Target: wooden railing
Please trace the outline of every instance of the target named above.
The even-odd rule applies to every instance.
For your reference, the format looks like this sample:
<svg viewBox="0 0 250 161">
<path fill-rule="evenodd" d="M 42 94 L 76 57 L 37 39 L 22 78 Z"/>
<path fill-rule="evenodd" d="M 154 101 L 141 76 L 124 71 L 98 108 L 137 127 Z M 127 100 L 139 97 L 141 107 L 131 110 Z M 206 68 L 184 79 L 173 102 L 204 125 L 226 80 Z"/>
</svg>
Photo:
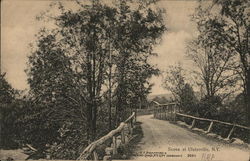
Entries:
<svg viewBox="0 0 250 161">
<path fill-rule="evenodd" d="M 230 129 L 229 133 L 226 138 L 227 139 L 229 140 L 233 133 L 235 129 L 235 127 L 242 128 L 248 130 L 250 130 L 250 127 L 247 127 L 242 125 L 230 123 L 217 120 L 210 119 L 197 117 L 190 115 L 179 113 L 177 111 L 176 116 L 180 116 L 193 119 L 192 121 L 191 128 L 193 128 L 195 126 L 196 120 L 205 121 L 210 122 L 210 123 L 206 131 L 206 133 L 210 133 L 215 122 L 216 123 L 217 123 L 225 125 L 229 125 L 231 127 L 231 131 Z"/>
<path fill-rule="evenodd" d="M 163 104 L 159 104 L 159 103 L 154 101 L 154 102 L 156 105 L 154 111 L 154 117 L 158 119 L 171 121 L 175 121 L 176 115 L 175 117 L 177 106 L 177 104 L 175 103 Z"/>
<path fill-rule="evenodd" d="M 106 135 L 88 145 L 85 149 L 80 155 L 77 160 L 100 160 L 100 158 L 97 153 L 96 150 L 100 145 L 102 145 L 109 140 L 112 139 L 111 147 L 106 147 L 105 150 L 105 154 L 103 158 L 103 160 L 110 160 L 111 156 L 117 154 L 117 148 L 122 145 L 124 145 L 130 141 L 130 139 L 134 136 L 132 135 L 133 133 L 134 124 L 136 121 L 136 115 L 134 111 L 131 116 L 125 121 L 120 123 L 120 125 L 115 129 L 111 131 Z"/>
<path fill-rule="evenodd" d="M 156 107 L 154 111 L 154 117 L 158 119 L 173 121 L 175 121 L 177 120 L 177 116 L 182 117 L 188 118 L 192 119 L 192 123 L 190 127 L 191 129 L 195 127 L 196 123 L 196 121 L 204 121 L 209 122 L 209 125 L 206 130 L 205 133 L 210 133 L 214 125 L 214 123 L 230 126 L 228 127 L 232 127 L 227 135 L 226 139 L 229 140 L 235 130 L 236 126 L 238 128 L 244 129 L 248 131 L 250 131 L 250 127 L 245 126 L 237 124 L 225 122 L 217 120 L 212 119 L 202 118 L 177 112 L 179 110 L 177 107 L 177 103 L 174 107 L 173 104 L 174 103 L 168 104 L 163 104 L 155 103 L 156 105 Z"/>
</svg>

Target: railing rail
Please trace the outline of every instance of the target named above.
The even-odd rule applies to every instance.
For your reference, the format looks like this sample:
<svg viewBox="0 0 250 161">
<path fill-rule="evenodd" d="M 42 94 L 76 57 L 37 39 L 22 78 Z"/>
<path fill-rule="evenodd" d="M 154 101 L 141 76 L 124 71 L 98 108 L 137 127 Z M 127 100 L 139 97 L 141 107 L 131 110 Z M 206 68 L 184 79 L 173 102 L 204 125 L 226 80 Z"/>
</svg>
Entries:
<svg viewBox="0 0 250 161">
<path fill-rule="evenodd" d="M 230 123 L 217 120 L 204 118 L 197 117 L 190 115 L 179 113 L 177 111 L 176 115 L 182 116 L 185 117 L 192 118 L 197 120 L 206 121 L 220 123 L 226 125 L 235 126 L 236 127 L 243 128 L 249 130 L 250 130 L 250 127 L 245 126 L 237 124 Z"/>
<path fill-rule="evenodd" d="M 125 121 L 120 123 L 120 125 L 115 129 L 111 131 L 106 135 L 88 145 L 80 155 L 77 160 L 87 160 L 93 155 L 94 160 L 99 160 L 98 155 L 95 150 L 96 150 L 97 147 L 103 144 L 107 141 L 112 138 L 113 143 L 112 141 L 111 147 L 107 147 L 105 150 L 106 154 L 106 156 L 104 156 L 103 160 L 109 160 L 106 158 L 110 158 L 111 157 L 111 153 L 116 155 L 118 146 L 117 143 L 117 135 L 121 134 L 121 144 L 126 144 L 126 137 L 129 138 L 133 137 L 132 136 L 133 128 L 133 124 L 134 124 L 136 120 L 136 115 L 134 111 L 130 117 Z M 125 128 L 128 127 L 129 132 L 127 136 L 126 136 L 125 132 Z"/>
<path fill-rule="evenodd" d="M 235 127 L 242 128 L 240 129 L 250 130 L 250 127 L 245 126 L 233 123 L 226 122 L 212 119 L 198 117 L 181 113 L 177 112 L 175 111 L 177 111 L 176 107 L 174 108 L 172 107 L 173 103 L 171 104 L 159 104 L 159 103 L 154 101 L 154 102 L 157 106 L 157 108 L 155 108 L 154 117 L 158 119 L 163 119 L 172 121 L 176 121 L 177 118 L 175 117 L 180 116 L 193 119 L 192 121 L 191 128 L 195 128 L 194 127 L 196 123 L 196 120 L 205 121 L 211 122 L 210 123 L 207 129 L 206 133 L 212 132 L 211 131 L 214 124 L 215 123 L 217 123 L 230 126 L 232 127 L 228 134 L 226 139 L 230 139 L 230 138 L 235 130 Z"/>
</svg>

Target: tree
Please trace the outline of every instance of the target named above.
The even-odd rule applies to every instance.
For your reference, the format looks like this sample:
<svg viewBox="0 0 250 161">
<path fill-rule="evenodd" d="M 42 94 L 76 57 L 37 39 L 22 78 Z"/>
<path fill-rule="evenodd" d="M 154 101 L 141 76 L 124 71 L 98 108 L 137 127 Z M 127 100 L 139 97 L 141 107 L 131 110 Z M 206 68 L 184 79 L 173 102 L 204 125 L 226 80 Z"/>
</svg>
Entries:
<svg viewBox="0 0 250 161">
<path fill-rule="evenodd" d="M 181 92 L 180 93 L 180 105 L 183 109 L 184 111 L 189 113 L 196 114 L 198 110 L 197 109 L 196 104 L 197 106 L 198 101 L 195 95 L 195 93 L 191 85 L 187 83 L 186 82 Z"/>
<path fill-rule="evenodd" d="M 224 26 L 219 24 L 218 22 L 224 21 L 219 18 L 215 17 L 200 5 L 196 10 L 195 14 L 193 16 L 193 21 L 197 22 L 197 27 L 199 32 L 197 38 L 189 42 L 187 50 L 187 55 L 193 62 L 196 68 L 193 73 L 196 75 L 197 84 L 200 86 L 205 87 L 205 97 L 212 97 L 219 96 L 223 99 L 227 97 L 234 92 L 236 84 L 238 78 L 236 73 L 232 70 L 235 64 L 235 58 L 234 53 L 230 51 L 230 47 L 226 45 L 221 44 L 220 41 L 214 38 L 215 33 L 217 30 L 221 30 Z"/>
<path fill-rule="evenodd" d="M 39 145 L 45 147 L 46 144 L 52 145 L 52 158 L 63 159 L 69 159 L 76 158 L 80 149 L 87 144 L 86 140 L 90 142 L 94 140 L 97 136 L 97 128 L 96 130 L 98 108 L 101 108 L 103 96 L 107 93 L 101 89 L 107 76 L 108 60 L 108 36 L 109 22 L 114 21 L 114 17 L 115 9 L 104 5 L 98 2 L 93 2 L 90 6 L 86 5 L 80 6 L 80 9 L 74 12 L 67 9 L 59 2 L 57 8 L 61 13 L 57 16 L 48 19 L 55 23 L 55 29 L 49 30 L 43 28 L 37 36 L 37 45 L 29 59 L 29 67 L 27 71 L 29 78 L 29 82 L 32 95 L 32 100 L 35 104 L 36 110 L 33 110 L 31 116 L 26 121 L 33 128 L 29 129 L 31 135 L 35 127 L 33 127 L 35 122 L 43 122 L 40 128 L 40 132 L 45 132 L 49 129 L 54 132 L 46 133 L 44 138 L 50 137 L 45 144 L 44 140 L 36 140 Z M 71 131 L 64 135 L 62 135 L 65 132 L 57 132 L 60 131 Z M 76 143 L 74 150 L 70 145 Z M 37 116 L 37 119 L 32 116 Z"/>
<path fill-rule="evenodd" d="M 11 86 L 6 80 L 5 77 L 6 73 L 2 74 L 0 74 L 0 100 L 1 104 L 6 104 L 10 103 L 14 100 L 15 96 L 15 91 Z"/>
<path fill-rule="evenodd" d="M 118 14 L 119 20 L 117 26 L 117 36 L 114 42 L 115 47 L 118 52 L 115 63 L 117 67 L 117 89 L 116 87 L 117 103 L 116 108 L 117 124 L 120 120 L 118 119 L 123 119 L 124 111 L 128 105 L 126 100 L 127 96 L 137 96 L 140 100 L 147 93 L 146 90 L 150 86 L 146 80 L 156 73 L 156 69 L 148 63 L 148 59 L 151 54 L 152 56 L 152 47 L 159 41 L 162 34 L 165 30 L 165 26 L 163 22 L 162 13 L 164 13 L 160 10 L 155 10 L 149 5 L 154 5 L 154 1 L 147 1 L 147 3 L 133 1 L 132 4 L 129 3 L 124 0 L 121 0 L 118 4 Z M 136 94 L 134 89 L 135 85 L 139 90 Z"/>
<path fill-rule="evenodd" d="M 32 54 L 29 58 L 29 66 L 27 70 L 28 78 L 28 82 L 30 86 L 30 96 L 29 96 L 24 110 L 25 114 L 20 118 L 19 125 L 25 129 L 22 133 L 24 142 L 29 143 L 39 150 L 40 156 L 44 157 L 44 151 L 51 147 L 51 145 L 57 144 L 56 155 L 53 150 L 50 157 L 60 159 L 64 158 L 68 159 L 77 158 L 73 151 L 78 151 L 78 148 L 84 146 L 86 142 L 75 144 L 74 148 L 69 148 L 66 146 L 68 143 L 67 137 L 63 136 L 59 131 L 67 124 L 78 127 L 71 131 L 77 131 L 78 134 L 71 132 L 73 136 L 72 142 L 79 139 L 83 140 L 87 140 L 86 135 L 85 112 L 83 108 L 83 103 L 81 101 L 81 95 L 80 91 L 85 85 L 78 86 L 81 80 L 77 81 L 80 76 L 73 72 L 73 67 L 72 60 L 61 46 L 60 41 L 58 41 L 59 32 L 55 30 L 51 32 L 43 29 L 37 34 L 37 47 L 33 50 Z M 71 76 L 75 74 L 75 77 Z"/>
<path fill-rule="evenodd" d="M 250 109 L 249 104 L 250 104 L 249 100 L 250 94 L 249 96 L 250 87 L 249 82 L 250 78 L 249 74 L 250 69 L 249 60 L 249 32 L 250 28 L 249 19 L 249 12 L 250 4 L 248 1 L 240 0 L 214 0 L 212 5 L 206 9 L 199 9 L 198 13 L 205 13 L 204 18 L 197 22 L 198 28 L 205 28 L 204 35 L 207 40 L 217 43 L 216 49 L 221 48 L 217 46 L 223 46 L 226 52 L 222 53 L 221 56 L 223 58 L 229 57 L 230 54 L 235 57 L 234 61 L 233 72 L 237 73 L 240 78 L 241 78 L 246 106 L 246 110 L 247 118 L 250 118 Z"/>
<path fill-rule="evenodd" d="M 90 1 L 90 4 L 77 1 L 79 8 L 74 11 L 66 9 L 63 3 L 59 2 L 56 6 L 60 15 L 48 15 L 49 13 L 42 14 L 40 18 L 49 20 L 54 23 L 55 29 L 41 29 L 37 36 L 37 42 L 29 59 L 29 66 L 27 72 L 29 77 L 28 81 L 30 85 L 31 99 L 35 109 L 30 111 L 30 116 L 26 120 L 31 128 L 29 135 L 36 128 L 32 127 L 38 121 L 43 123 L 38 131 L 45 132 L 51 128 L 53 135 L 49 140 L 54 158 L 64 158 L 71 159 L 70 156 L 76 156 L 76 152 L 86 144 L 86 142 L 75 140 L 83 140 L 92 141 L 101 134 L 97 128 L 98 122 L 103 125 L 107 122 L 101 120 L 104 116 L 98 115 L 99 111 L 103 112 L 104 104 L 107 98 L 107 93 L 114 89 L 112 97 L 117 98 L 117 106 L 122 105 L 116 111 L 117 124 L 126 116 L 124 112 L 128 104 L 126 97 L 131 93 L 131 97 L 144 97 L 149 92 L 150 86 L 147 80 L 158 71 L 148 63 L 148 58 L 152 53 L 152 47 L 160 37 L 164 30 L 162 18 L 153 11 L 148 8 L 143 8 L 144 4 L 134 10 L 127 6 L 125 1 L 117 1 L 122 5 L 117 6 L 104 4 L 100 1 Z M 79 144 L 72 150 L 66 146 L 75 142 Z M 36 140 L 41 146 L 45 146 L 44 140 Z M 133 88 L 139 85 L 141 94 Z M 111 120 L 111 109 L 109 112 L 109 123 Z M 130 4 L 139 4 L 131 1 Z M 106 88 L 108 80 L 110 85 Z M 82 133 L 76 137 L 77 133 Z M 138 35 L 139 31 L 143 33 Z M 112 71 L 112 77 L 109 76 Z"/>
<path fill-rule="evenodd" d="M 195 105 L 197 101 L 197 99 L 195 96 L 193 89 L 185 80 L 184 73 L 183 69 L 179 63 L 178 65 L 174 66 L 169 66 L 169 67 L 165 74 L 163 81 L 163 86 L 173 94 L 175 98 L 175 101 L 179 104 L 183 111 L 188 112 L 192 112 L 194 113 L 198 111 L 195 109 Z"/>
<path fill-rule="evenodd" d="M 17 146 L 15 142 L 14 143 L 14 138 L 15 134 L 12 132 L 16 132 L 14 123 L 17 117 L 16 114 L 18 110 L 14 105 L 15 99 L 15 94 L 16 92 L 6 80 L 5 75 L 6 73 L 2 74 L 0 74 L 0 117 L 1 138 L 5 138 L 3 139 L 1 139 L 1 143 L 0 144 L 1 148 L 8 148 L 12 147 L 12 148 Z"/>
<path fill-rule="evenodd" d="M 174 66 L 169 66 L 168 70 L 165 73 L 165 75 L 163 81 L 163 87 L 170 91 L 172 93 L 176 100 L 180 100 L 179 97 L 182 90 L 185 84 L 184 77 L 183 69 L 179 63 L 178 65 Z"/>
<path fill-rule="evenodd" d="M 161 96 L 157 96 L 153 98 L 152 101 L 155 101 L 161 104 L 165 104 L 169 102 L 171 101 L 169 100 L 165 97 L 164 96 L 160 97 Z"/>
<path fill-rule="evenodd" d="M 249 101 L 250 93 L 250 60 L 249 62 L 250 55 L 249 50 L 250 52 L 250 43 L 249 39 L 250 25 L 249 15 L 250 11 L 250 2 L 242 0 L 231 0 L 233 1 L 227 0 L 224 1 L 220 0 L 213 0 L 214 4 L 220 7 L 220 16 L 224 21 L 220 23 L 225 26 L 221 32 L 216 31 L 216 35 L 220 41 L 224 44 L 228 45 L 232 51 L 237 53 L 239 57 L 239 62 L 238 70 L 241 69 L 239 73 L 241 77 L 243 84 L 243 90 L 246 106 L 246 112 L 249 125 L 250 123 L 250 99 Z"/>
</svg>

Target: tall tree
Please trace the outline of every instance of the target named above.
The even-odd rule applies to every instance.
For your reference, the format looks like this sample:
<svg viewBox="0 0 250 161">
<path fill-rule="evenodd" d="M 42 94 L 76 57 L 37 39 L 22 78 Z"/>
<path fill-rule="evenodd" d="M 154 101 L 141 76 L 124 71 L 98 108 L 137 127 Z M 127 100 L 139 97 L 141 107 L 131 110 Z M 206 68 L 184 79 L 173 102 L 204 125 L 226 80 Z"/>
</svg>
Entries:
<svg viewBox="0 0 250 161">
<path fill-rule="evenodd" d="M 180 64 L 173 66 L 169 66 L 169 67 L 164 76 L 163 83 L 163 87 L 170 91 L 173 95 L 175 97 L 175 101 L 180 105 L 181 109 L 182 110 L 186 112 L 191 112 L 196 113 L 197 111 L 197 109 L 195 109 L 195 104 L 197 103 L 197 99 L 193 90 L 193 89 L 190 84 L 187 83 L 185 79 L 184 71 Z"/>
<path fill-rule="evenodd" d="M 15 96 L 15 91 L 8 82 L 7 82 L 5 77 L 6 73 L 2 74 L 0 74 L 0 101 L 2 104 L 6 103 L 10 103 L 14 100 Z"/>
<path fill-rule="evenodd" d="M 150 69 L 154 68 L 147 61 L 150 55 L 152 55 L 152 48 L 159 40 L 162 34 L 165 30 L 165 27 L 162 16 L 163 14 L 162 10 L 157 10 L 153 9 L 154 1 L 145 1 L 149 3 L 145 3 L 138 1 L 131 1 L 131 3 L 124 0 L 121 0 L 118 4 L 118 15 L 119 23 L 117 26 L 117 35 L 115 43 L 115 47 L 118 52 L 116 59 L 117 73 L 117 89 L 116 87 L 117 101 L 116 110 L 118 119 L 122 119 L 125 108 L 126 110 L 127 103 L 126 99 L 129 94 L 129 86 L 131 85 L 131 81 L 136 82 L 136 79 L 130 80 L 136 77 L 130 77 L 136 68 L 145 65 Z M 141 75 L 146 73 L 141 71 L 146 69 L 143 67 L 137 75 L 140 79 L 141 84 L 139 84 L 140 90 L 145 89 L 144 85 L 145 79 L 146 80 L 152 76 L 152 72 L 145 77 Z M 119 122 L 119 120 L 116 121 Z"/>
<path fill-rule="evenodd" d="M 61 122 L 63 125 L 65 121 L 71 121 L 75 126 L 76 122 L 82 128 L 79 129 L 87 129 L 87 136 L 89 141 L 93 141 L 96 137 L 97 111 L 101 104 L 103 94 L 105 94 L 105 92 L 101 90 L 107 75 L 106 73 L 108 65 L 108 30 L 111 26 L 109 22 L 114 21 L 114 17 L 115 9 L 104 5 L 96 1 L 95 1 L 89 5 L 81 5 L 79 10 L 75 11 L 68 10 L 60 3 L 58 3 L 59 15 L 55 17 L 49 18 L 55 24 L 55 28 L 51 31 L 43 30 L 38 35 L 38 44 L 29 60 L 29 68 L 27 72 L 29 76 L 29 82 L 33 96 L 39 100 L 39 102 L 51 108 L 44 107 L 50 117 L 56 119 L 53 121 Z"/>
<path fill-rule="evenodd" d="M 249 35 L 250 25 L 249 21 L 250 3 L 249 1 L 241 0 L 214 0 L 212 5 L 205 9 L 198 8 L 198 16 L 204 13 L 203 19 L 201 21 L 197 21 L 198 28 L 205 28 L 204 35 L 207 40 L 217 43 L 216 49 L 222 48 L 219 46 L 223 46 L 224 50 L 218 50 L 223 52 L 220 57 L 224 59 L 232 54 L 235 58 L 234 60 L 235 64 L 234 67 L 234 71 L 241 78 L 244 96 L 245 97 L 246 109 L 247 118 L 250 118 L 249 96 L 250 98 L 249 91 L 250 87 L 249 83 L 250 79 L 249 73 L 250 69 L 249 60 L 250 55 L 249 52 Z"/>
<path fill-rule="evenodd" d="M 70 149 L 63 145 L 67 145 L 67 138 L 72 136 L 76 139 L 86 140 L 85 133 L 86 135 L 86 124 L 85 109 L 82 102 L 81 103 L 82 90 L 85 84 L 82 83 L 80 79 L 80 75 L 75 73 L 74 70 L 75 64 L 73 64 L 73 58 L 69 57 L 65 51 L 61 46 L 62 45 L 58 38 L 61 33 L 57 30 L 50 31 L 43 29 L 37 34 L 37 44 L 29 58 L 29 65 L 27 70 L 28 78 L 28 82 L 30 86 L 30 102 L 25 109 L 26 113 L 20 121 L 20 125 L 26 129 L 22 132 L 25 137 L 24 141 L 32 144 L 36 148 L 42 151 L 46 150 L 46 144 L 48 145 L 57 144 L 57 154 L 51 153 L 51 157 L 59 159 L 65 158 L 69 159 L 76 158 L 71 149 L 77 151 L 78 148 L 84 145 L 84 142 L 81 143 Z M 78 135 L 72 132 L 71 136 L 66 137 L 59 132 L 63 127 L 70 123 L 71 127 L 77 126 L 73 131 L 77 131 Z M 67 156 L 71 153 L 71 157 Z M 74 139 L 71 140 L 73 143 Z"/>
<path fill-rule="evenodd" d="M 242 79 L 243 83 L 244 95 L 246 106 L 246 111 L 248 120 L 248 124 L 250 124 L 250 82 L 250 45 L 249 37 L 250 29 L 250 21 L 249 17 L 250 11 L 250 2 L 243 0 L 224 0 L 226 1 L 218 0 L 213 0 L 214 4 L 220 6 L 220 16 L 224 21 L 219 23 L 225 26 L 222 31 L 218 32 L 217 30 L 216 34 L 219 40 L 224 44 L 230 46 L 230 49 L 238 54 L 240 63 L 238 67 L 241 69 L 241 73 L 239 73 Z"/>
<path fill-rule="evenodd" d="M 3 139 L 1 139 L 0 146 L 2 148 L 13 148 L 14 143 L 13 140 L 14 139 L 13 137 L 15 134 L 16 130 L 14 124 L 14 123 L 17 118 L 16 114 L 17 112 L 17 108 L 14 106 L 15 98 L 16 100 L 15 95 L 16 92 L 12 87 L 7 81 L 5 77 L 6 72 L 5 74 L 0 74 L 0 132 L 1 138 L 5 138 Z"/>
<path fill-rule="evenodd" d="M 152 53 L 152 46 L 157 43 L 165 28 L 160 12 L 147 8 L 143 7 L 142 2 L 138 3 L 133 1 L 127 2 L 132 6 L 128 6 L 126 1 L 120 0 L 116 5 L 104 3 L 101 1 L 91 1 L 88 3 L 76 1 L 80 9 L 72 10 L 66 9 L 62 2 L 57 3 L 58 15 L 48 15 L 48 13 L 41 15 L 53 23 L 55 28 L 51 30 L 43 29 L 37 36 L 37 43 L 32 54 L 29 58 L 29 67 L 27 71 L 29 78 L 29 82 L 34 102 L 41 105 L 41 113 L 40 118 L 46 118 L 48 124 L 52 126 L 52 121 L 56 122 L 56 131 L 66 131 L 73 128 L 79 127 L 77 131 L 82 131 L 83 135 L 76 139 L 86 140 L 84 133 L 87 132 L 87 141 L 93 141 L 97 136 L 97 120 L 103 116 L 98 116 L 98 111 L 105 107 L 102 105 L 107 97 L 107 93 L 114 89 L 112 96 L 117 99 L 117 125 L 124 117 L 125 107 L 128 105 L 126 97 L 130 92 L 139 98 L 138 91 L 132 88 L 139 84 L 140 90 L 145 95 L 149 92 L 150 86 L 147 79 L 158 71 L 148 63 L 148 58 Z M 109 112 L 109 122 L 111 122 L 111 109 Z M 141 4 L 136 9 L 133 4 Z M 108 88 L 103 88 L 109 82 Z M 69 141 L 67 136 L 64 140 Z M 60 137 L 62 142 L 63 140 L 62 135 Z"/>
<path fill-rule="evenodd" d="M 225 98 L 234 92 L 237 80 L 238 79 L 237 74 L 232 70 L 235 65 L 235 57 L 234 52 L 230 51 L 230 46 L 222 44 L 215 36 L 218 31 L 222 30 L 225 26 L 220 24 L 223 20 L 211 14 L 208 9 L 204 8 L 200 5 L 196 10 L 195 14 L 193 16 L 193 21 L 197 23 L 198 34 L 197 38 L 189 42 L 187 50 L 187 55 L 194 63 L 197 69 L 194 73 L 198 79 L 196 80 L 200 80 L 199 85 L 204 86 L 205 88 L 205 97 L 210 98 L 218 96 Z"/>
<path fill-rule="evenodd" d="M 163 87 L 170 91 L 173 95 L 175 98 L 175 100 L 179 100 L 180 94 L 185 84 L 184 72 L 183 69 L 180 64 L 173 66 L 169 66 L 168 70 L 165 72 L 165 76 L 163 80 Z"/>
</svg>

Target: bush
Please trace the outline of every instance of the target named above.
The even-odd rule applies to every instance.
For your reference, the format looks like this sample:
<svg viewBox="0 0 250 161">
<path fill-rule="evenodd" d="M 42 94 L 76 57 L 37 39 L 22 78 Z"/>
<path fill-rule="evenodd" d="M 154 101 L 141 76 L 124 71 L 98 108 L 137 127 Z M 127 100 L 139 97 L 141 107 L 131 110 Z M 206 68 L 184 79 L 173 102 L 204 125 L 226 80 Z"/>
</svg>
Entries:
<svg viewBox="0 0 250 161">
<path fill-rule="evenodd" d="M 62 127 L 58 130 L 60 134 L 61 135 L 57 137 L 57 141 L 55 142 L 51 145 L 49 145 L 48 153 L 50 157 L 50 159 L 77 159 L 77 158 L 86 146 L 88 145 L 86 133 L 86 127 L 80 125 L 80 122 L 65 122 Z"/>
<path fill-rule="evenodd" d="M 0 109 L 1 113 L 0 117 L 1 123 L 1 138 L 5 138 L 3 139 L 1 139 L 0 146 L 0 148 L 9 149 L 13 149 L 18 148 L 19 145 L 18 144 L 15 140 L 15 138 L 19 138 L 17 137 L 18 133 L 18 130 L 15 125 L 15 122 L 18 116 L 18 110 L 19 110 L 15 105 L 14 103 L 10 104 L 0 104 Z"/>
<path fill-rule="evenodd" d="M 197 105 L 197 111 L 199 116 L 201 117 L 213 119 L 214 118 L 217 116 L 217 111 L 220 106 L 222 106 L 222 102 L 219 96 L 216 96 L 212 97 L 208 97 L 202 98 L 198 104 Z"/>
</svg>

